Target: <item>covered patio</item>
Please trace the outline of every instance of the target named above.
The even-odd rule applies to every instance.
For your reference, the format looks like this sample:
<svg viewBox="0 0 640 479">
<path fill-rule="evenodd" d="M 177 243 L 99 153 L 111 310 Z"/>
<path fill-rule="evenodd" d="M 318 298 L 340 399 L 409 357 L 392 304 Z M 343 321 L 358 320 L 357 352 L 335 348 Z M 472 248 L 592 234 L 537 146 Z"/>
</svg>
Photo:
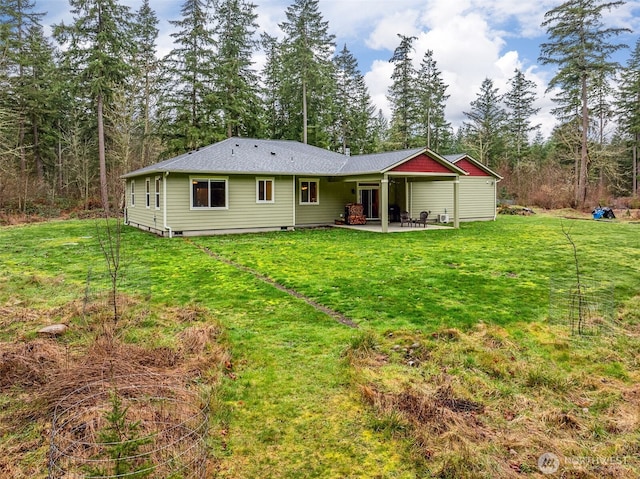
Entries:
<svg viewBox="0 0 640 479">
<path fill-rule="evenodd" d="M 433 224 L 429 223 L 426 227 L 420 225 L 408 226 L 403 226 L 399 223 L 389 223 L 386 229 L 383 229 L 380 221 L 373 221 L 363 225 L 357 225 L 341 224 L 333 225 L 334 227 L 348 229 L 379 233 L 407 233 L 419 231 L 450 230 L 455 229 L 454 227 L 442 224 Z"/>
</svg>

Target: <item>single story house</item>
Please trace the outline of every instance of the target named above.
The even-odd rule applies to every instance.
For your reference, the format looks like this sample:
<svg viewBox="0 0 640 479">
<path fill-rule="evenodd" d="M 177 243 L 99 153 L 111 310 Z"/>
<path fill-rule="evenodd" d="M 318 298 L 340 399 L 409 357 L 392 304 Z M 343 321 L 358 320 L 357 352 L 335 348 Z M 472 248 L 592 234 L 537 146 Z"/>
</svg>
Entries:
<svg viewBox="0 0 640 479">
<path fill-rule="evenodd" d="M 502 177 L 467 155 L 442 156 L 426 148 L 419 148 L 375 154 L 349 156 L 293 141 L 279 140 L 263 140 L 233 137 L 209 146 L 125 174 L 126 188 L 126 223 L 164 236 L 217 234 L 244 230 L 282 230 L 296 227 L 332 224 L 343 215 L 347 204 L 362 203 L 367 221 L 379 221 L 383 232 L 387 232 L 389 221 L 398 221 L 399 211 L 408 211 L 412 217 L 419 217 L 421 211 L 430 211 L 429 216 L 458 227 L 460 221 L 496 220 L 496 184 Z"/>
</svg>

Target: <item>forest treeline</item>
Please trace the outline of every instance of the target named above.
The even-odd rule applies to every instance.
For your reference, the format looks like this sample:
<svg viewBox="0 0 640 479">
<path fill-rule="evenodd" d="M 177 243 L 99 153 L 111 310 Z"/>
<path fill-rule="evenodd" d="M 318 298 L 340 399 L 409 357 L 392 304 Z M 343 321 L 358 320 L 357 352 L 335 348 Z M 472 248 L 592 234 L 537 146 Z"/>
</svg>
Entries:
<svg viewBox="0 0 640 479">
<path fill-rule="evenodd" d="M 632 47 L 615 42 L 624 29 L 604 27 L 602 17 L 622 5 L 623 1 L 570 0 L 547 12 L 543 21 L 549 42 L 540 45 L 540 64 L 555 65 L 556 72 L 548 86 L 554 97 L 557 125 L 548 139 L 533 120 L 538 112 L 535 84 L 520 70 L 515 70 L 507 91 L 500 92 L 490 77 L 485 79 L 465 114 L 466 121 L 455 130 L 444 114 L 449 95 L 432 50 L 415 59 L 414 38 L 398 34 L 398 45 L 390 59 L 394 67 L 388 95 L 392 113 L 387 119 L 373 103 L 356 59 L 346 45 L 337 46 L 316 0 L 293 0 L 277 32 L 258 34 L 256 5 L 246 0 L 183 0 L 179 17 L 171 21 L 173 49 L 162 59 L 157 52 L 159 20 L 147 0 L 135 11 L 115 0 L 69 0 L 71 22 L 52 25 L 50 37 L 45 34 L 36 0 L 4 0 L 0 7 L 0 209 L 6 214 L 52 213 L 73 208 L 112 208 L 120 203 L 120 174 L 234 136 L 296 140 L 343 153 L 358 154 L 424 146 L 442 154 L 466 152 L 503 175 L 499 196 L 545 207 L 584 206 L 626 196 L 628 205 L 637 207 L 637 150 L 640 139 L 640 40 Z M 626 66 L 611 60 L 616 51 L 630 49 Z M 253 60 L 258 53 L 265 57 L 264 67 L 258 71 Z"/>
</svg>

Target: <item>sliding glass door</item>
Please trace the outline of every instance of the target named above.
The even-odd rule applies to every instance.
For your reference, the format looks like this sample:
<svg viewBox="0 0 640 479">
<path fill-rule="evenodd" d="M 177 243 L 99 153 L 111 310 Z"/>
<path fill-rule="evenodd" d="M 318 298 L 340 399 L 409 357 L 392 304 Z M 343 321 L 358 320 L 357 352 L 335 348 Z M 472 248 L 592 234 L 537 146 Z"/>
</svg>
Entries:
<svg viewBox="0 0 640 479">
<path fill-rule="evenodd" d="M 360 183 L 358 186 L 358 192 L 359 202 L 364 206 L 364 214 L 368 220 L 380 219 L 379 209 L 380 185 L 377 183 Z"/>
</svg>

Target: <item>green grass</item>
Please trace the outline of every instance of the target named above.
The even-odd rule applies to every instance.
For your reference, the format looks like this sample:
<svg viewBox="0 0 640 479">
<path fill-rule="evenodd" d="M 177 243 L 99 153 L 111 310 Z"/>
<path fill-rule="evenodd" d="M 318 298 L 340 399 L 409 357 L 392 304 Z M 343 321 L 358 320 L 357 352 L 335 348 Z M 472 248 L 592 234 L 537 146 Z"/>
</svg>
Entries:
<svg viewBox="0 0 640 479">
<path fill-rule="evenodd" d="M 197 305 L 207 308 L 224 325 L 234 364 L 234 376 L 224 379 L 219 401 L 220 431 L 213 431 L 220 478 L 331 478 L 354 477 L 413 478 L 437 471 L 454 474 L 470 456 L 465 452 L 426 464 L 406 425 L 393 410 L 381 414 L 362 400 L 359 385 L 374 383 L 391 392 L 441 373 L 441 368 L 461 377 L 460 394 L 472 391 L 509 400 L 524 393 L 538 399 L 538 391 L 551 391 L 556 399 L 575 390 L 574 377 L 581 372 L 624 385 L 638 379 L 637 354 L 640 350 L 637 339 L 626 336 L 581 348 L 546 324 L 550 277 L 573 275 L 573 254 L 562 232 L 562 223 L 571 230 L 585 276 L 615 283 L 616 300 L 623 320 L 637 325 L 640 271 L 639 225 L 565 220 L 541 216 L 499 218 L 497 222 L 464 224 L 459 230 L 430 230 L 386 235 L 340 229 L 328 229 L 168 240 L 126 228 L 123 253 L 126 266 L 122 291 L 142 297 L 151 312 L 156 306 Z M 0 259 L 5 271 L 0 280 L 0 307 L 49 312 L 86 294 L 88 271 L 96 279 L 104 269 L 104 260 L 96 239 L 95 221 L 68 221 L 0 229 Z M 195 246 L 204 246 L 224 257 L 248 267 L 343 314 L 359 323 L 360 331 L 347 328 L 303 302 L 231 266 L 209 257 Z M 127 334 L 127 340 L 165 346 L 179 330 L 178 325 L 151 313 L 142 315 Z M 44 317 L 2 319 L 0 339 L 7 342 L 31 337 Z M 425 344 L 419 367 L 406 367 L 403 356 L 391 349 L 402 337 Z M 595 410 L 609 411 L 621 401 L 613 392 L 595 391 L 590 399 Z M 475 336 L 479 324 L 489 325 L 490 347 L 475 347 L 466 335 Z M 496 459 L 487 453 L 473 469 L 489 471 Z M 605 437 L 601 423 L 584 423 L 597 437 Z M 67 341 L 84 341 L 79 333 L 72 333 Z M 530 456 L 521 467 L 536 468 Z M 489 404 L 492 397 L 475 398 Z"/>
</svg>

